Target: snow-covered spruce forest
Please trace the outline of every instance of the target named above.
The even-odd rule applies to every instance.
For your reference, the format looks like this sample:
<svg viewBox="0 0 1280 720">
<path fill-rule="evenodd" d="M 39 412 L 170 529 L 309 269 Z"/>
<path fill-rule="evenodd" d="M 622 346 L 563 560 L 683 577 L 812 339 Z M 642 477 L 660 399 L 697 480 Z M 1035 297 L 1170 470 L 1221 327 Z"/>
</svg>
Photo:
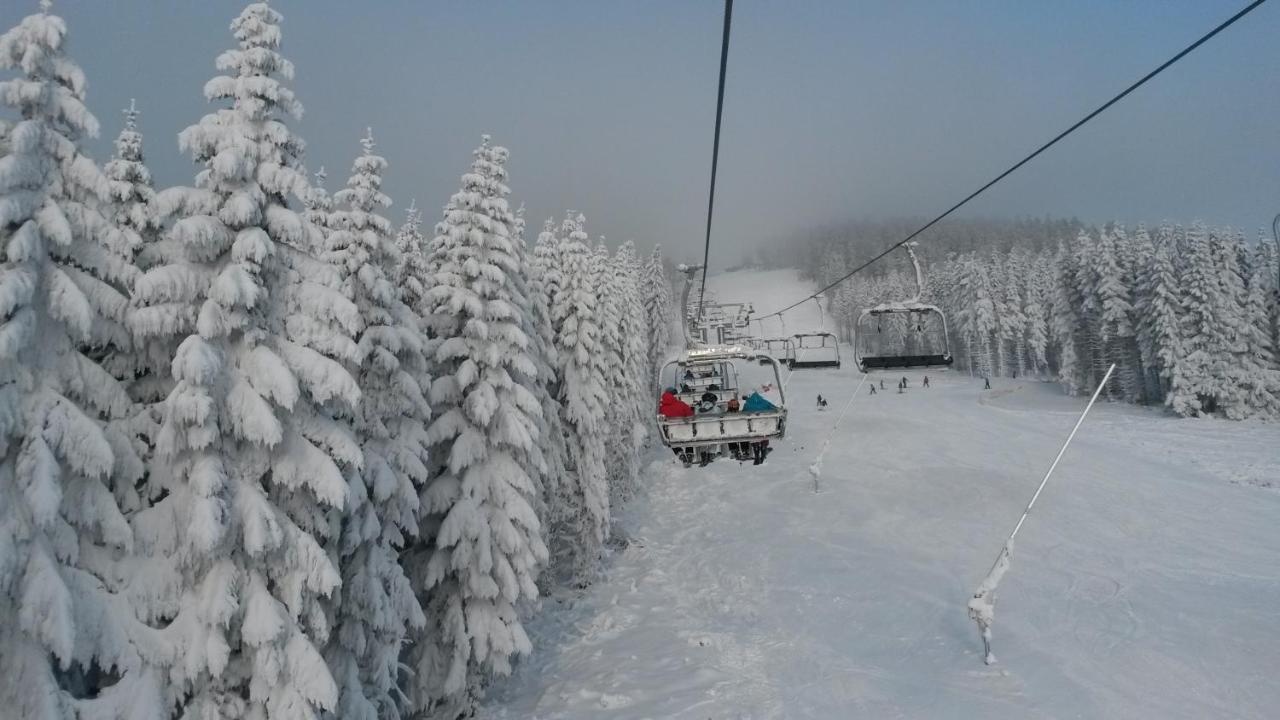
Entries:
<svg viewBox="0 0 1280 720">
<path fill-rule="evenodd" d="M 1250 242 L 1237 229 L 1187 225 L 1087 227 L 1073 221 L 972 221 L 952 221 L 931 233 L 918 247 L 925 273 L 924 301 L 938 305 L 948 318 L 951 348 L 958 368 L 983 376 L 1034 376 L 1058 381 L 1071 394 L 1092 392 L 1110 364 L 1117 363 L 1116 378 L 1105 391 L 1113 400 L 1166 406 L 1181 416 L 1215 415 L 1233 419 L 1280 419 L 1280 308 L 1275 247 L 1269 234 Z M 812 235 L 799 255 L 807 275 L 823 286 L 902 235 L 898 224 L 862 224 Z M 887 270 L 837 287 L 828 301 L 829 308 L 845 337 L 851 340 L 862 309 L 908 298 L 915 293 L 915 275 L 903 251 L 882 261 Z M 901 321 L 894 325 L 903 344 L 914 338 Z M 929 341 L 937 343 L 941 334 L 934 328 Z M 776 253 L 761 260 L 778 264 Z"/>
<path fill-rule="evenodd" d="M 369 136 L 353 139 L 351 176 L 331 195 L 304 167 L 304 143 L 289 127 L 303 108 L 288 86 L 294 68 L 281 53 L 281 16 L 265 4 L 250 4 L 231 24 L 233 37 L 203 91 L 213 108 L 176 137 L 195 165 L 192 187 L 154 188 L 144 158 L 143 126 L 132 108 L 106 163 L 86 155 L 83 143 L 100 129 L 86 99 L 86 75 L 67 54 L 68 29 L 46 4 L 0 37 L 0 239 L 5 253 L 0 285 L 0 716 L 25 719 L 300 718 L 452 718 L 469 712 L 489 679 L 532 650 L 522 622 L 539 609 L 539 596 L 588 584 L 609 539 L 612 515 L 634 490 L 648 429 L 650 377 L 667 341 L 670 296 L 658 250 L 645 261 L 628 242 L 612 253 L 590 239 L 580 213 L 547 223 L 529 248 L 523 216 L 508 203 L 507 151 L 484 138 L 433 230 L 425 231 L 412 204 L 397 231 L 380 185 L 387 162 Z"/>
</svg>

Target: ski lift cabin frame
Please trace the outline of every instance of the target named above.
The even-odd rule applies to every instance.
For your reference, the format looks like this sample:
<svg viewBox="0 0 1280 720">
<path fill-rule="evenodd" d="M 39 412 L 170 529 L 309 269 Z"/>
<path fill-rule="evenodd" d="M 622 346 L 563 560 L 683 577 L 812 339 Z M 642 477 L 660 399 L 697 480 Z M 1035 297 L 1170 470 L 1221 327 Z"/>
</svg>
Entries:
<svg viewBox="0 0 1280 720">
<path fill-rule="evenodd" d="M 761 354 L 766 355 L 785 366 L 789 367 L 795 356 L 795 352 L 793 339 L 789 337 L 772 337 L 768 338 L 753 338 L 749 340 L 750 346 Z M 757 361 L 762 365 L 767 364 L 768 360 L 761 358 Z"/>
<path fill-rule="evenodd" d="M 898 302 L 884 303 L 862 311 L 854 328 L 854 348 L 856 364 L 864 373 L 872 369 L 945 367 L 953 364 L 946 315 L 937 306 L 921 302 L 924 285 L 923 272 L 917 256 L 912 248 L 915 243 L 907 243 L 902 246 L 910 258 L 914 270 L 916 285 L 916 293 L 911 299 Z M 940 322 L 942 333 L 942 352 L 926 353 L 894 353 L 874 355 L 867 355 L 872 319 L 877 334 L 882 332 L 882 322 L 885 317 L 897 317 L 906 315 L 908 332 L 924 332 L 925 317 L 936 317 Z"/>
<path fill-rule="evenodd" d="M 658 412 L 657 421 L 661 442 L 680 456 L 687 465 L 692 464 L 696 454 L 705 460 L 729 454 L 739 457 L 746 454 L 750 446 L 781 438 L 785 435 L 787 415 L 785 396 L 777 361 L 772 357 L 741 346 L 721 346 L 687 350 L 680 358 L 667 362 L 659 375 L 658 397 L 662 395 L 665 387 L 676 387 L 678 398 L 695 408 L 695 415 L 688 417 L 667 417 Z M 772 410 L 760 412 L 730 411 L 727 403 L 741 392 L 735 360 L 772 365 L 779 401 Z M 708 394 L 716 396 L 714 401 L 702 399 Z"/>
<path fill-rule="evenodd" d="M 952 365 L 953 358 L 950 352 L 949 333 L 945 316 L 937 306 L 916 302 L 886 303 L 861 312 L 855 328 L 855 353 L 858 366 L 864 372 L 874 369 L 944 367 Z M 942 352 L 915 354 L 900 353 L 876 355 L 866 355 L 867 339 L 873 333 L 880 333 L 883 317 L 907 315 L 908 330 L 914 327 L 916 332 L 922 332 L 925 315 L 938 317 L 942 331 Z"/>
<path fill-rule="evenodd" d="M 841 361 L 838 338 L 832 333 L 828 332 L 795 333 L 792 342 L 792 358 L 788 364 L 791 369 L 832 367 L 841 368 Z M 806 344 L 806 339 L 820 338 L 818 345 Z"/>
</svg>

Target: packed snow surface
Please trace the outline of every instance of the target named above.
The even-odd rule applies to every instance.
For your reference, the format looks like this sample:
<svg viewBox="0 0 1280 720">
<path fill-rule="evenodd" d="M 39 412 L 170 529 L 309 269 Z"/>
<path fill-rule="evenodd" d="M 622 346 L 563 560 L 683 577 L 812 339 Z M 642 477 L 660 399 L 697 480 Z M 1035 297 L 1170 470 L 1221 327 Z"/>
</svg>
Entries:
<svg viewBox="0 0 1280 720">
<path fill-rule="evenodd" d="M 991 392 L 961 372 L 880 372 L 866 381 L 887 387 L 873 397 L 860 390 L 823 460 L 818 494 L 807 469 L 861 376 L 850 361 L 840 370 L 797 370 L 786 385 L 791 407 L 789 432 L 762 467 L 727 460 L 689 470 L 656 452 L 643 489 L 614 530 L 623 537 L 600 580 L 579 597 L 543 600 L 545 612 L 531 626 L 535 654 L 491 690 L 484 718 L 1274 718 L 1280 705 L 1280 492 L 1269 486 L 1277 477 L 1280 435 L 1274 425 L 1170 418 L 1149 410 L 1115 404 L 1095 406 L 1020 534 L 1013 567 L 1000 585 L 993 646 L 1001 664 L 987 668 L 967 605 L 1085 402 L 1035 380 L 994 379 Z M 809 292 L 791 272 L 722 274 L 708 282 L 722 298 L 751 300 L 765 313 Z M 830 401 L 826 412 L 814 407 L 819 392 Z M 905 375 L 910 387 L 898 395 L 895 383 Z"/>
</svg>

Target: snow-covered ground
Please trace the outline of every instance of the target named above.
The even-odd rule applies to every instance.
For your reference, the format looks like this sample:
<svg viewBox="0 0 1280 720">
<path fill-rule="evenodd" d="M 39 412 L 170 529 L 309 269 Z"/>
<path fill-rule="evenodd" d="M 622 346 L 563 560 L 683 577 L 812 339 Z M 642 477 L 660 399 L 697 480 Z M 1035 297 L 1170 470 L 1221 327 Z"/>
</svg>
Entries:
<svg viewBox="0 0 1280 720">
<path fill-rule="evenodd" d="M 849 362 L 843 370 L 796 371 L 786 388 L 792 404 L 789 433 L 762 467 L 728 461 L 690 470 L 655 452 L 646 487 L 616 527 L 630 542 L 611 558 L 604 578 L 573 601 L 546 600 L 546 610 L 532 626 L 535 654 L 508 680 L 494 685 L 482 718 L 1274 718 L 1280 709 L 1280 492 L 1265 486 L 1280 475 L 1280 433 L 1275 426 L 1169 418 L 1140 408 L 1102 404 L 1091 414 L 1023 530 L 997 602 L 994 648 L 1000 664 L 983 666 L 979 637 L 964 608 L 1084 403 L 1038 381 L 994 380 L 992 392 L 960 372 L 929 373 L 933 388 L 921 389 L 921 371 L 908 372 L 908 392 L 894 392 L 902 372 L 871 375 L 888 389 L 874 396 L 858 393 L 823 463 L 820 493 L 806 470 L 861 375 Z M 791 273 L 736 273 L 711 279 L 721 298 L 744 297 L 766 313 L 806 293 Z M 832 400 L 825 413 L 813 407 L 818 392 Z"/>
</svg>

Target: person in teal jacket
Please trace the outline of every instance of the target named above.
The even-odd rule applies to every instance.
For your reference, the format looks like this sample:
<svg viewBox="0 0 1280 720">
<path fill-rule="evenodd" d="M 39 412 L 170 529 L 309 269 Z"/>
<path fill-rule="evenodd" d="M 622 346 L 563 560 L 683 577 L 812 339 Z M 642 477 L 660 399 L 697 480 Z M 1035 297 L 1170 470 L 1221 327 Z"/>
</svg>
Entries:
<svg viewBox="0 0 1280 720">
<path fill-rule="evenodd" d="M 764 412 L 776 410 L 776 406 L 760 395 L 759 391 L 755 391 L 749 396 L 744 397 L 745 401 L 742 406 L 742 411 L 747 413 L 754 412 Z"/>
</svg>

